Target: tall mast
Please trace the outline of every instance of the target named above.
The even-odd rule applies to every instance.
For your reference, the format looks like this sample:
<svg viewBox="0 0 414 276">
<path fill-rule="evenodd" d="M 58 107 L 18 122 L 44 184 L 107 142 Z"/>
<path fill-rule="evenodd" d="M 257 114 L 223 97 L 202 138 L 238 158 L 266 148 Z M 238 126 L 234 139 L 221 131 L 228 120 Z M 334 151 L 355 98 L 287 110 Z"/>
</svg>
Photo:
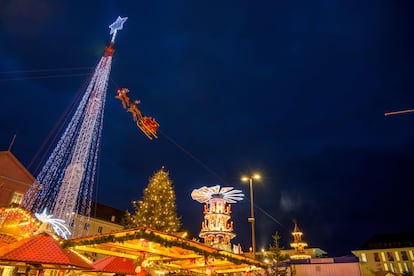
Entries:
<svg viewBox="0 0 414 276">
<path fill-rule="evenodd" d="M 77 237 L 83 235 L 85 220 L 89 220 L 91 207 L 92 193 L 96 172 L 96 165 L 99 154 L 103 122 L 104 110 L 108 81 L 114 52 L 113 48 L 117 31 L 122 29 L 123 25 L 127 18 L 118 17 L 116 21 L 109 26 L 112 37 L 110 43 L 96 67 L 84 94 L 76 110 L 59 141 L 37 177 L 35 182 L 25 196 L 22 205 L 33 212 L 41 212 L 45 209 L 52 211 L 55 218 L 62 219 L 72 227 L 72 237 Z M 75 217 L 82 218 L 75 221 Z"/>
</svg>

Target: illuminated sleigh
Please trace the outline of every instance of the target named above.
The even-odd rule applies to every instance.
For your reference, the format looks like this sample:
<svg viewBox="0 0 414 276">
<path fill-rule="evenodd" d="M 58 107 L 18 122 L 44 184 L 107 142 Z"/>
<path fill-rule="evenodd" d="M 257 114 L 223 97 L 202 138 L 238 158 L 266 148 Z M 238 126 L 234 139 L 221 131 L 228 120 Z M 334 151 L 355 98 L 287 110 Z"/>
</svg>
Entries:
<svg viewBox="0 0 414 276">
<path fill-rule="evenodd" d="M 152 117 L 142 116 L 144 117 L 140 117 L 136 122 L 137 125 L 149 139 L 153 140 L 153 137 L 158 138 L 157 134 L 156 133 L 159 126 L 158 122 L 153 118 Z"/>
<path fill-rule="evenodd" d="M 116 98 L 120 100 L 125 110 L 126 108 L 128 112 L 132 113 L 133 119 L 136 124 L 141 130 L 149 139 L 158 138 L 156 133 L 159 126 L 158 122 L 154 118 L 142 115 L 142 113 L 138 107 L 139 102 L 140 103 L 139 99 L 132 102 L 130 98 L 128 97 L 127 93 L 129 93 L 129 89 L 125 88 L 117 89 L 117 94 Z"/>
</svg>

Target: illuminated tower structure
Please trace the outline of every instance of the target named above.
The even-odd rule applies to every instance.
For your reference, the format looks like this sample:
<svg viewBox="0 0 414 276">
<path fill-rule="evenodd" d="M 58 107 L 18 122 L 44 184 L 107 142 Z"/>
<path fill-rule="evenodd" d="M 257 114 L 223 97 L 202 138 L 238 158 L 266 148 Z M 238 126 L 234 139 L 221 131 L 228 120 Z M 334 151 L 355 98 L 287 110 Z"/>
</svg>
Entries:
<svg viewBox="0 0 414 276">
<path fill-rule="evenodd" d="M 220 185 L 210 187 L 203 187 L 192 191 L 191 195 L 193 199 L 201 203 L 204 203 L 204 219 L 202 223 L 201 232 L 199 233 L 199 237 L 204 239 L 204 243 L 224 250 L 231 251 L 231 245 L 230 240 L 234 238 L 236 235 L 233 231 L 233 222 L 229 221 L 231 217 L 231 207 L 230 203 L 236 203 L 244 198 L 241 190 L 236 190 L 232 187 L 224 187 L 220 188 Z"/>
<path fill-rule="evenodd" d="M 118 17 L 116 21 L 109 26 L 112 39 L 95 69 L 77 108 L 56 146 L 45 163 L 31 188 L 26 194 L 22 203 L 23 207 L 33 212 L 41 213 L 45 209 L 53 214 L 54 218 L 62 219 L 72 227 L 72 237 L 78 237 L 83 231 L 90 215 L 93 185 L 95 180 L 96 168 L 100 145 L 103 123 L 104 108 L 108 83 L 114 51 L 113 47 L 117 31 L 122 29 L 127 17 Z M 75 216 L 83 218 L 75 221 Z"/>
<path fill-rule="evenodd" d="M 308 259 L 312 256 L 305 254 L 305 249 L 308 245 L 306 242 L 302 241 L 302 237 L 303 233 L 300 230 L 296 222 L 295 220 L 294 225 L 295 223 L 294 229 L 292 233 L 294 240 L 294 242 L 289 245 L 294 249 L 294 253 L 289 257 L 292 259 Z"/>
</svg>

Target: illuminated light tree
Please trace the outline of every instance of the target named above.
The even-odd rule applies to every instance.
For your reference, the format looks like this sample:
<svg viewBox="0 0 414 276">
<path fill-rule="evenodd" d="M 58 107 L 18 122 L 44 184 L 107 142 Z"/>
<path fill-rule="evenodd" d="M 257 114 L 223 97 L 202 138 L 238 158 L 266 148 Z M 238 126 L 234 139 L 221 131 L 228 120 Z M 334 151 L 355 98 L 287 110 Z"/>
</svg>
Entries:
<svg viewBox="0 0 414 276">
<path fill-rule="evenodd" d="M 299 228 L 296 221 L 294 221 L 294 229 L 292 233 L 292 235 L 294 239 L 293 243 L 290 243 L 290 247 L 294 248 L 295 253 L 290 256 L 291 259 L 309 259 L 312 257 L 309 255 L 305 254 L 305 249 L 308 245 L 306 242 L 302 241 L 302 237 L 303 233 Z"/>
<path fill-rule="evenodd" d="M 127 211 L 125 219 L 126 228 L 142 227 L 146 227 L 166 232 L 177 232 L 181 227 L 180 219 L 177 214 L 175 201 L 176 199 L 172 181 L 169 177 L 169 173 L 162 168 L 154 174 L 149 180 L 148 186 L 144 190 L 143 198 L 139 201 L 133 201 L 132 204 L 135 212 L 133 215 Z"/>
<path fill-rule="evenodd" d="M 22 203 L 23 207 L 35 213 L 41 213 L 44 209 L 51 210 L 54 218 L 63 220 L 73 226 L 72 233 L 74 238 L 82 235 L 84 225 L 89 219 L 91 207 L 92 191 L 95 179 L 96 167 L 100 146 L 103 123 L 104 108 L 108 83 L 114 51 L 113 47 L 117 31 L 122 29 L 127 17 L 118 17 L 116 21 L 109 26 L 112 39 L 95 69 L 92 75 L 88 85 L 78 106 L 56 146 L 42 168 L 30 190 L 26 194 Z M 80 218 L 75 221 L 75 217 Z"/>
<path fill-rule="evenodd" d="M 229 222 L 231 215 L 231 205 L 226 203 L 236 203 L 244 198 L 244 196 L 240 190 L 234 190 L 233 187 L 224 187 L 220 188 L 220 184 L 212 187 L 201 187 L 203 188 L 193 190 L 191 195 L 193 199 L 201 203 L 205 203 L 204 208 L 204 219 L 202 223 L 202 228 L 199 237 L 204 239 L 204 243 L 224 250 L 231 251 L 231 245 L 230 241 L 237 235 L 233 231 L 233 222 Z"/>
</svg>

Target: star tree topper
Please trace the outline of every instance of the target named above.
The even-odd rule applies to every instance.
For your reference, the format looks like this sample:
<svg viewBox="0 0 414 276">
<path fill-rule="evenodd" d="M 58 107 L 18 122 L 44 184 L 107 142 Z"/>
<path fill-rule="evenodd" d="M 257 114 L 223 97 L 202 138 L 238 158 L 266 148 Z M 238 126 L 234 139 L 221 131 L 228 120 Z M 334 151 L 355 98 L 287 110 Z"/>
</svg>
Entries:
<svg viewBox="0 0 414 276">
<path fill-rule="evenodd" d="M 129 18 L 127 17 L 123 17 L 118 16 L 118 17 L 114 23 L 113 23 L 109 26 L 110 30 L 110 34 L 112 34 L 112 37 L 111 42 L 114 42 L 116 35 L 118 30 L 122 30 L 123 29 L 123 25 L 126 21 Z"/>
</svg>

